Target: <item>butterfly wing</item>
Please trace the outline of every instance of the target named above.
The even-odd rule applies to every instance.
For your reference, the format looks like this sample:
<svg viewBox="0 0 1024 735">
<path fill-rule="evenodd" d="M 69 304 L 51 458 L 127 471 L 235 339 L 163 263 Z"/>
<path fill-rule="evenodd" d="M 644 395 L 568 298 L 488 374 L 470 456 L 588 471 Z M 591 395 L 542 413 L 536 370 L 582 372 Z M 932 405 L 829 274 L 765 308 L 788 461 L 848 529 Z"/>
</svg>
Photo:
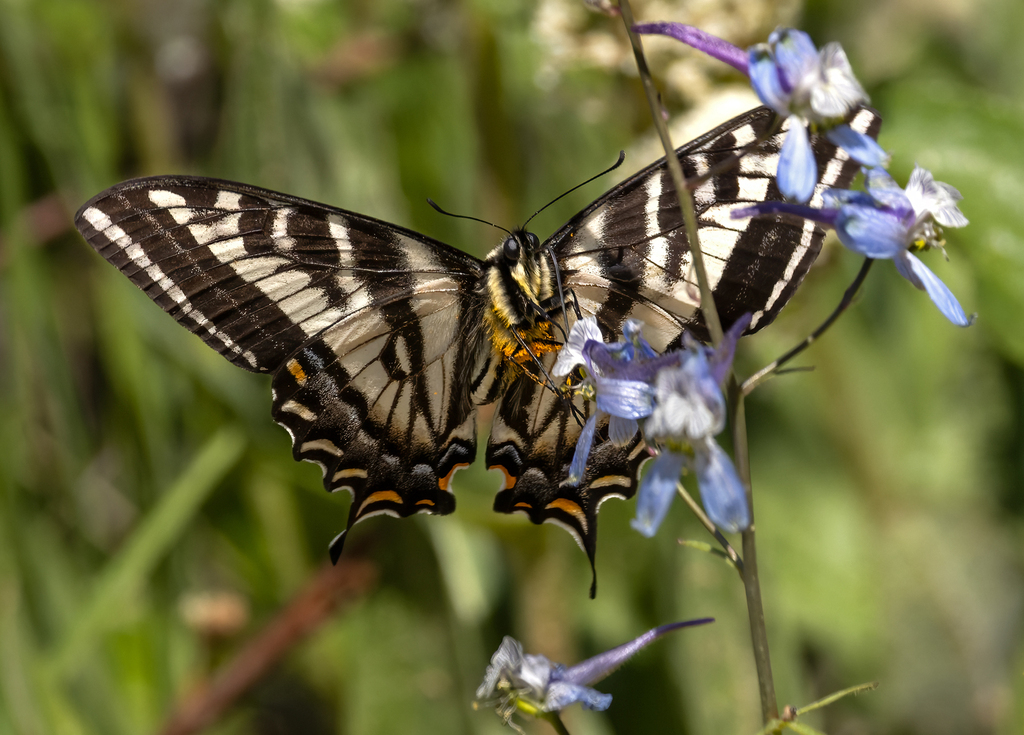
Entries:
<svg viewBox="0 0 1024 735">
<path fill-rule="evenodd" d="M 625 319 L 636 318 L 646 324 L 645 337 L 659 350 L 678 345 L 683 327 L 706 342 L 708 335 L 700 309 L 700 295 L 678 201 L 665 159 L 661 159 L 606 193 L 555 234 L 550 241 L 561 266 L 566 290 L 572 290 L 584 315 L 594 315 L 608 334 L 619 334 Z M 745 313 L 753 314 L 748 334 L 770 324 L 791 298 L 820 251 L 825 231 L 813 221 L 783 216 L 733 220 L 730 213 L 741 205 L 782 199 L 775 178 L 780 151 L 788 128 L 786 124 L 738 162 L 713 176 L 693 191 L 701 249 L 717 311 L 725 328 Z M 676 150 L 687 180 L 703 175 L 769 131 L 776 117 L 770 109 L 762 106 L 739 116 Z M 820 205 L 822 192 L 828 187 L 847 188 L 861 167 L 822 136 L 810 136 L 820 176 L 810 205 Z M 873 110 L 861 107 L 849 121 L 854 129 L 876 137 L 882 120 Z"/>
<path fill-rule="evenodd" d="M 535 523 L 551 522 L 568 531 L 587 555 L 593 570 L 596 550 L 596 523 L 599 506 L 610 497 L 625 499 L 636 493 L 636 468 L 646 455 L 645 446 L 638 435 L 624 447 L 607 442 L 607 417 L 599 419 L 596 440 L 582 479 L 577 485 L 565 481 L 581 428 L 566 406 L 566 400 L 544 385 L 542 380 L 524 375 L 516 379 L 501 398 L 495 410 L 486 456 L 488 468 L 501 470 L 505 482 L 494 501 L 494 511 L 502 513 L 524 513 Z M 572 399 L 580 416 L 587 419 L 594 407 L 577 396 Z M 544 355 L 542 362 L 548 375 L 555 362 L 555 355 Z M 590 592 L 593 598 L 596 591 L 596 570 Z"/>
<path fill-rule="evenodd" d="M 480 273 L 479 261 L 436 241 L 378 220 L 247 185 L 195 177 L 158 177 L 125 182 L 94 197 L 79 211 L 75 222 L 87 241 L 167 312 L 237 366 L 273 375 L 273 416 L 292 436 L 294 458 L 320 464 L 327 490 L 349 489 L 353 496 L 347 529 L 361 519 L 377 514 L 450 513 L 455 505 L 448 485 L 454 470 L 471 462 L 475 452 L 475 413 L 469 397 L 468 366 L 479 349 L 480 301 L 473 290 Z M 332 556 L 340 553 L 344 531 L 332 546 Z"/>
<path fill-rule="evenodd" d="M 706 340 L 708 335 L 699 309 L 700 297 L 677 197 L 663 158 L 607 192 L 557 232 L 548 242 L 558 258 L 565 290 L 574 296 L 584 316 L 595 316 L 608 339 L 620 335 L 626 318 L 640 319 L 646 325 L 644 335 L 658 351 L 679 346 L 683 328 Z M 636 493 L 640 466 L 649 455 L 639 436 L 622 448 L 607 441 L 607 417 L 598 421 L 595 443 L 582 481 L 576 486 L 565 481 L 581 428 L 554 393 L 524 375 L 514 382 L 497 407 L 487 451 L 488 466 L 502 469 L 506 479 L 493 505 L 498 512 L 527 514 L 534 523 L 552 522 L 567 528 L 594 563 L 597 511 L 608 497 L 630 498 Z M 733 220 L 729 212 L 741 204 L 782 199 L 774 180 L 785 129 L 770 136 L 735 165 L 715 174 L 693 192 L 701 245 L 718 312 L 726 328 L 748 311 L 754 315 L 749 332 L 770 324 L 792 295 L 821 249 L 824 231 L 812 222 L 781 217 Z M 771 110 L 763 107 L 745 113 L 676 150 L 687 179 L 706 173 L 769 130 L 775 118 Z M 821 175 L 811 204 L 818 203 L 825 187 L 847 187 L 860 167 L 821 136 L 810 137 Z M 881 122 L 876 112 L 860 109 L 849 122 L 856 129 L 876 136 Z"/>
</svg>

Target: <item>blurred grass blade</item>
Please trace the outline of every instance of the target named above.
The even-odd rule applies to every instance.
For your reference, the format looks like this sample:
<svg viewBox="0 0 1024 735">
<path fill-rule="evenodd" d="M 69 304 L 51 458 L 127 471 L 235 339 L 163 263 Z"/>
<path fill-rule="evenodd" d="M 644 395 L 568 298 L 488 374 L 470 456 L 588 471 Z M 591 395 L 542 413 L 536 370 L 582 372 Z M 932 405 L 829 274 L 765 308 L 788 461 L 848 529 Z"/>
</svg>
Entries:
<svg viewBox="0 0 1024 735">
<path fill-rule="evenodd" d="M 206 498 L 240 457 L 245 445 L 244 435 L 236 428 L 220 430 L 203 448 L 142 522 L 121 551 L 98 577 L 92 597 L 65 638 L 57 647 L 46 669 L 53 677 L 69 673 L 74 665 L 82 660 L 82 653 L 102 632 L 104 621 L 117 617 L 117 611 L 123 604 L 124 597 L 139 587 L 178 537 Z"/>
<path fill-rule="evenodd" d="M 808 705 L 797 709 L 796 714 L 802 715 L 817 709 L 827 706 L 844 697 L 851 695 L 855 696 L 861 693 L 876 690 L 879 686 L 879 681 L 875 681 L 853 686 L 833 693 Z"/>
</svg>

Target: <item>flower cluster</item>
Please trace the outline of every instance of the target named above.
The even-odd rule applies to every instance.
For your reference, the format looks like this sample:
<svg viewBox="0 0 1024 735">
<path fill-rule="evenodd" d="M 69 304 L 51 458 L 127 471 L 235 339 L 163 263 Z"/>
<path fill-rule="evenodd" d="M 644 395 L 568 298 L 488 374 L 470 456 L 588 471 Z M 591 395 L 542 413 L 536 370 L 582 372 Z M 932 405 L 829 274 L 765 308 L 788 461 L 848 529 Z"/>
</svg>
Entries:
<svg viewBox="0 0 1024 735">
<path fill-rule="evenodd" d="M 779 28 L 770 35 L 767 43 L 754 45 L 745 51 L 719 38 L 691 26 L 677 23 L 651 23 L 634 26 L 636 33 L 668 35 L 732 66 L 750 78 L 753 89 L 763 103 L 791 122 L 781 151 L 777 174 L 778 188 L 788 200 L 804 203 L 810 200 L 818 179 L 818 172 L 807 129 L 821 132 L 834 144 L 843 149 L 857 162 L 870 167 L 884 165 L 888 159 L 886 152 L 872 138 L 857 131 L 844 123 L 849 114 L 870 100 L 853 73 L 842 46 L 835 43 L 828 44 L 819 51 L 806 33 L 795 29 Z"/>
<path fill-rule="evenodd" d="M 782 213 L 799 216 L 835 228 L 842 244 L 865 257 L 892 259 L 901 275 L 927 294 L 945 316 L 957 326 L 969 326 L 972 322 L 945 284 L 912 253 L 942 246 L 941 227 L 962 227 L 968 222 L 955 204 L 963 197 L 954 187 L 935 181 L 929 171 L 916 166 L 904 191 L 884 169 L 889 155 L 872 139 L 842 122 L 869 99 L 853 73 L 842 46 L 833 42 L 818 50 L 806 32 L 787 28 L 776 29 L 766 42 L 744 50 L 690 25 L 664 22 L 634 25 L 635 33 L 668 35 L 736 68 L 750 78 L 753 89 L 764 103 L 790 122 L 780 155 L 776 178 L 779 190 L 789 202 L 766 202 L 732 212 L 735 218 Z M 866 192 L 830 189 L 823 193 L 823 209 L 803 206 L 811 197 L 819 178 L 807 130 L 819 132 L 864 167 Z"/>
<path fill-rule="evenodd" d="M 800 217 L 834 229 L 845 247 L 869 259 L 892 259 L 899 273 L 931 298 L 942 314 L 959 327 L 973 323 L 952 293 L 914 253 L 943 248 L 942 227 L 964 227 L 968 221 L 957 205 L 962 195 L 950 185 L 935 181 L 930 171 L 916 166 L 904 190 L 884 169 L 889 155 L 871 138 L 845 123 L 868 98 L 838 43 L 817 49 L 806 32 L 782 28 L 772 33 L 767 42 L 744 50 L 689 25 L 653 22 L 632 27 L 638 33 L 668 35 L 729 64 L 748 76 L 760 100 L 788 122 L 775 179 L 785 201 L 765 201 L 733 210 L 734 219 L 763 216 Z M 634 529 L 653 537 L 666 515 L 684 472 L 694 473 L 707 516 L 721 531 L 736 532 L 751 527 L 746 489 L 728 455 L 714 439 L 726 425 L 726 401 L 722 390 L 731 368 L 736 343 L 751 322 L 748 314 L 734 323 L 717 347 L 704 346 L 684 333 L 682 349 L 659 354 L 642 336 L 642 323 L 629 319 L 623 326 L 623 340 L 607 344 L 595 317 L 581 318 L 575 322 L 552 370 L 553 377 L 583 376 L 574 387 L 594 407 L 581 431 L 566 481 L 578 485 L 583 479 L 599 424 L 607 416 L 607 440 L 617 446 L 629 446 L 639 434 L 654 459 L 640 483 Z M 590 709 L 605 710 L 612 698 L 590 687 L 644 646 L 673 629 L 711 621 L 706 619 L 660 626 L 630 642 L 571 667 L 554 664 L 543 656 L 526 654 L 518 642 L 507 636 L 492 658 L 476 698 L 496 705 L 508 725 L 515 710 L 556 718 L 559 711 L 575 701 Z M 823 136 L 863 166 L 864 191 L 828 189 L 821 193 L 821 207 L 808 206 L 818 184 L 818 164 L 811 145 L 811 133 Z"/>
<path fill-rule="evenodd" d="M 570 469 L 569 482 L 580 482 L 591 449 L 598 419 L 603 415 L 609 415 L 608 439 L 618 445 L 626 445 L 641 429 L 647 446 L 658 455 L 641 484 L 634 527 L 647 537 L 653 536 L 665 516 L 684 469 L 695 473 L 706 512 L 715 525 L 730 533 L 748 528 L 750 521 L 744 488 L 730 460 L 713 438 L 725 427 L 726 412 L 722 387 L 729 372 L 736 341 L 749 324 L 749 316 L 737 321 L 716 350 L 687 339 L 684 349 L 659 355 L 642 336 L 642 324 L 629 319 L 623 327 L 625 341 L 605 344 L 595 318 L 591 317 L 576 321 L 552 372 L 557 377 L 565 377 L 578 367 L 586 368 L 582 394 L 595 400 L 596 409 L 583 427 Z"/>
<path fill-rule="evenodd" d="M 553 663 L 543 655 L 524 654 L 521 643 L 509 636 L 505 636 L 486 669 L 484 680 L 476 691 L 476 701 L 481 704 L 494 705 L 507 724 L 517 709 L 528 714 L 555 713 L 578 701 L 587 709 L 603 711 L 611 705 L 612 697 L 588 686 L 604 678 L 653 641 L 674 630 L 713 622 L 712 617 L 693 620 L 673 623 L 655 628 L 628 642 L 597 655 L 571 667 Z"/>
<path fill-rule="evenodd" d="M 916 166 L 905 190 L 900 188 L 887 172 L 879 168 L 865 170 L 865 192 L 833 189 L 826 190 L 823 196 L 824 207 L 820 209 L 782 202 L 764 202 L 731 212 L 734 218 L 780 213 L 795 215 L 819 222 L 835 229 L 840 240 L 847 248 L 868 258 L 893 260 L 899 273 L 919 289 L 924 290 L 947 319 L 958 326 L 969 326 L 972 322 L 949 289 L 913 252 L 931 249 L 943 249 L 942 227 L 961 227 L 969 223 L 956 204 L 962 197 L 953 186 L 935 180 L 929 171 Z"/>
</svg>

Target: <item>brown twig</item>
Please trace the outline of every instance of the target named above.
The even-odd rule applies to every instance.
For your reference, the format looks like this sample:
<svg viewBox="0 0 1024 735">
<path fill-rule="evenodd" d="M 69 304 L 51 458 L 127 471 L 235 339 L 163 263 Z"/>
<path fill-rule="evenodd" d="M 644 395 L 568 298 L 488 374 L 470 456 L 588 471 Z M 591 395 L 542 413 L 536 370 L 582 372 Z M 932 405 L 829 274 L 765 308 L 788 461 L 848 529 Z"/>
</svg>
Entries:
<svg viewBox="0 0 1024 735">
<path fill-rule="evenodd" d="M 358 559 L 348 559 L 322 569 L 262 631 L 257 634 L 207 683 L 188 693 L 169 715 L 161 731 L 161 735 L 188 735 L 198 732 L 215 722 L 248 690 L 258 681 L 293 647 L 328 620 L 341 605 L 364 596 L 374 585 L 377 573 L 374 564 Z"/>
</svg>

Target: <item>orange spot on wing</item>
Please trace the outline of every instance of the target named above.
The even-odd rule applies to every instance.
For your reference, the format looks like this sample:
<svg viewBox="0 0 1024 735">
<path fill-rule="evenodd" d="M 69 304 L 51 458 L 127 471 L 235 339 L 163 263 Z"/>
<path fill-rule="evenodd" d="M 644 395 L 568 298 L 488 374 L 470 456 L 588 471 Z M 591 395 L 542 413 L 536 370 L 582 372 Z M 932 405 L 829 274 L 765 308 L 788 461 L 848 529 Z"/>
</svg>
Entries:
<svg viewBox="0 0 1024 735">
<path fill-rule="evenodd" d="M 582 514 L 582 509 L 578 504 L 570 500 L 562 498 L 559 498 L 548 504 L 545 509 L 556 509 L 561 510 L 572 515 Z"/>
<path fill-rule="evenodd" d="M 503 489 L 511 489 L 515 485 L 517 478 L 512 476 L 502 465 L 494 465 L 489 467 L 489 469 L 496 469 L 501 471 L 505 479 Z"/>
<path fill-rule="evenodd" d="M 421 505 L 434 506 L 435 504 L 434 502 L 428 499 L 423 499 L 416 502 L 415 505 Z"/>
<path fill-rule="evenodd" d="M 357 517 L 361 516 L 366 508 L 371 505 L 378 502 L 388 502 L 393 503 L 399 506 L 403 504 L 403 500 L 397 492 L 389 490 L 384 491 L 379 491 L 372 494 L 367 497 L 360 506 L 357 513 Z"/>
<path fill-rule="evenodd" d="M 302 367 L 298 361 L 293 359 L 288 362 L 287 367 L 288 371 L 292 374 L 297 383 L 301 385 L 305 383 L 307 377 Z"/>
<path fill-rule="evenodd" d="M 573 501 L 563 498 L 559 498 L 546 505 L 544 510 L 560 510 L 568 514 L 574 518 L 585 534 L 588 527 L 586 516 L 581 507 Z"/>
<path fill-rule="evenodd" d="M 396 491 L 386 490 L 388 491 L 379 491 L 368 496 L 364 504 L 368 504 L 385 501 L 398 504 L 402 504 L 402 500 Z"/>
<path fill-rule="evenodd" d="M 524 502 L 517 502 L 514 507 L 519 507 L 523 508 L 532 509 L 533 506 L 531 504 Z"/>
<path fill-rule="evenodd" d="M 456 471 L 463 468 L 467 467 L 469 463 L 461 463 L 453 466 L 452 468 L 445 476 L 438 479 L 438 485 L 441 490 L 446 492 L 449 491 L 449 485 Z"/>
</svg>

